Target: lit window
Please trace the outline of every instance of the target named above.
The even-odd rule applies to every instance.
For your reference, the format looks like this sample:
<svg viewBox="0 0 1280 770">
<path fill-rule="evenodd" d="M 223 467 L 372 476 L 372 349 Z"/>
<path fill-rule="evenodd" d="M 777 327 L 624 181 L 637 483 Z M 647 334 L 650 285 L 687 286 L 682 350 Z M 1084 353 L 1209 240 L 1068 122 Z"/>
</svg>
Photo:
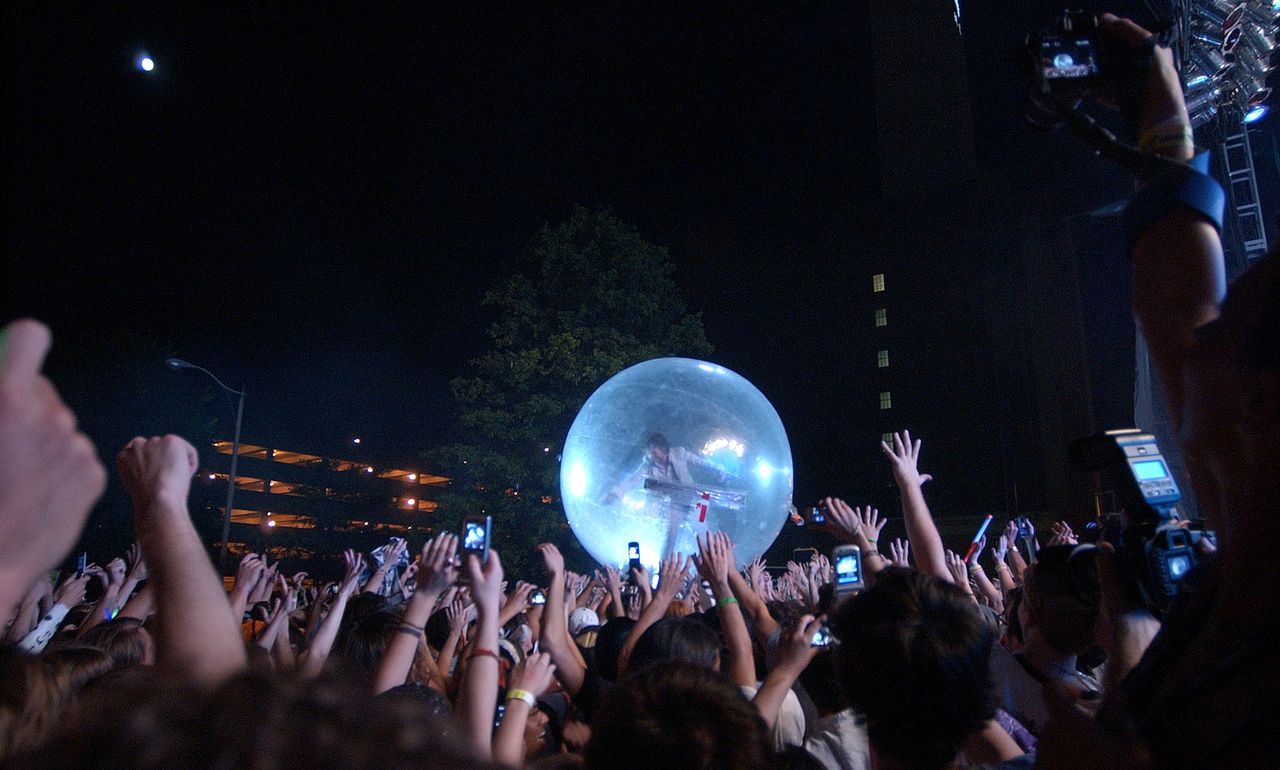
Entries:
<svg viewBox="0 0 1280 770">
<path fill-rule="evenodd" d="M 891 400 L 891 393 L 888 391 L 882 391 L 879 395 L 879 401 L 880 409 L 885 410 L 890 409 L 892 405 Z"/>
<path fill-rule="evenodd" d="M 887 326 L 887 310 L 883 308 L 879 308 L 875 310 L 875 327 L 882 327 Z"/>
<path fill-rule="evenodd" d="M 889 365 L 889 354 L 888 350 L 879 350 L 877 353 L 877 366 L 880 368 L 887 368 Z"/>
<path fill-rule="evenodd" d="M 872 275 L 873 292 L 881 292 L 885 291 L 885 277 L 883 273 Z"/>
</svg>

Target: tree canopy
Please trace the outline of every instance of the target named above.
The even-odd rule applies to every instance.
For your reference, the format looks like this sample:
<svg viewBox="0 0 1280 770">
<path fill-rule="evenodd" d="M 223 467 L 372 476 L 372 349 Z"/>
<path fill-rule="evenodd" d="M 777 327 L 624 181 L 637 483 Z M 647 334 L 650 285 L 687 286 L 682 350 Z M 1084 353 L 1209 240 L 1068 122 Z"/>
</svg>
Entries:
<svg viewBox="0 0 1280 770">
<path fill-rule="evenodd" d="M 643 240 L 634 228 L 604 210 L 594 211 L 578 207 L 567 222 L 543 228 L 507 276 L 486 293 L 483 303 L 497 314 L 488 332 L 493 348 L 470 362 L 470 373 L 450 383 L 458 409 L 455 443 L 424 453 L 433 470 L 453 478 L 449 491 L 440 495 L 439 526 L 456 530 L 465 514 L 480 513 L 493 516 L 493 546 L 500 551 L 510 573 L 535 578 L 533 543 L 555 541 L 580 570 L 590 562 L 568 527 L 559 497 L 559 449 L 581 405 L 600 384 L 622 369 L 648 359 L 665 356 L 707 357 L 712 351 L 698 313 L 689 313 L 677 285 L 667 250 Z"/>
</svg>

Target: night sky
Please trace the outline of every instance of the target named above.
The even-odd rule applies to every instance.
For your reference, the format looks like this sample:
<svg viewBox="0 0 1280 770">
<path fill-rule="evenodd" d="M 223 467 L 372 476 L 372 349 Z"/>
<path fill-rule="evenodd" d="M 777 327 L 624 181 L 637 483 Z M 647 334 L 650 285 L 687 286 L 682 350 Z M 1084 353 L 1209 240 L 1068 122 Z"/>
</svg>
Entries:
<svg viewBox="0 0 1280 770">
<path fill-rule="evenodd" d="M 486 344 L 482 294 L 542 226 L 567 219 L 574 205 L 609 208 L 671 254 L 690 309 L 701 312 L 719 360 L 758 384 L 779 409 L 798 454 L 822 450 L 809 428 L 837 419 L 814 400 L 840 373 L 825 368 L 831 284 L 867 272 L 855 244 L 881 211 L 866 10 L 861 3 L 629 7 L 611 4 L 505 4 L 483 11 L 462 3 L 414 4 L 391 11 L 355 5 L 337 11 L 286 4 L 10 4 L 6 5 L 5 183 L 6 317 L 28 313 L 51 323 L 56 337 L 50 372 L 70 384 L 69 400 L 91 422 L 130 400 L 93 384 L 106 366 L 115 385 L 134 394 L 160 392 L 175 405 L 197 384 L 159 366 L 166 353 L 196 361 L 250 391 L 245 433 L 323 449 L 361 435 L 371 451 L 406 457 L 446 436 L 452 419 L 447 385 Z M 1098 163 L 1064 137 L 1034 137 L 1020 126 L 1014 51 L 1025 32 L 1048 21 L 1060 6 L 1039 2 L 962 8 L 978 167 L 1007 170 L 1011 197 L 1053 181 L 1061 168 L 1098 169 Z M 1115 175 L 1055 200 L 1045 219 L 1081 213 L 1127 194 Z M 838 484 L 838 478 L 798 480 L 812 494 Z M 148 75 L 133 66 L 144 50 L 157 64 Z"/>
</svg>

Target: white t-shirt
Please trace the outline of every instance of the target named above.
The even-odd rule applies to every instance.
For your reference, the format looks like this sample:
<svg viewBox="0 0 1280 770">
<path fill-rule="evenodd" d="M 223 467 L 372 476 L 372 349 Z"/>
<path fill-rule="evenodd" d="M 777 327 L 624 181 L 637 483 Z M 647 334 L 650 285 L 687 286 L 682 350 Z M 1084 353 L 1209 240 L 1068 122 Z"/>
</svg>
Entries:
<svg viewBox="0 0 1280 770">
<path fill-rule="evenodd" d="M 788 690 L 780 707 L 772 732 L 772 738 L 775 751 L 780 751 L 789 746 L 802 746 L 805 742 L 805 720 L 802 707 L 793 690 Z M 758 690 L 759 684 L 755 687 L 743 685 L 739 688 L 749 700 L 753 700 Z"/>
<path fill-rule="evenodd" d="M 852 709 L 848 709 L 819 718 L 812 735 L 804 744 L 805 750 L 828 770 L 865 770 L 870 766 L 868 737 L 864 725 L 859 724 Z"/>
</svg>

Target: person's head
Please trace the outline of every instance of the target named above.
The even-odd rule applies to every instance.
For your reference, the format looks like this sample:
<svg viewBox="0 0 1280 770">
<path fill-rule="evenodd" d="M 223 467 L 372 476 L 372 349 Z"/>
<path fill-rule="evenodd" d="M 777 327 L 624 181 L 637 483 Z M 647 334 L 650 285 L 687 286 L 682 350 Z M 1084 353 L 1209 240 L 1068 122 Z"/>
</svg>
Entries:
<svg viewBox="0 0 1280 770">
<path fill-rule="evenodd" d="M 812 701 L 820 716 L 836 713 L 847 708 L 848 704 L 840 685 L 835 666 L 835 655 L 831 649 L 823 649 L 813 658 L 803 671 L 798 680 Z"/>
<path fill-rule="evenodd" d="M 746 770 L 773 766 L 773 753 L 766 728 L 756 709 L 729 680 L 703 666 L 674 660 L 649 667 L 630 676 L 609 691 L 597 709 L 592 726 L 592 734 L 585 751 L 585 766 L 592 769 L 637 767 L 732 768 Z"/>
<path fill-rule="evenodd" d="M 709 669 L 718 671 L 720 665 L 721 637 L 705 623 L 694 616 L 676 618 L 663 618 L 647 629 L 637 642 L 628 663 L 628 671 L 637 671 L 646 666 L 664 661 L 679 660 L 703 666 Z"/>
<path fill-rule="evenodd" d="M 394 636 L 401 621 L 401 615 L 391 611 L 377 611 L 364 616 L 352 626 L 344 641 L 342 658 L 344 662 L 360 675 L 372 678 L 387 647 Z"/>
<path fill-rule="evenodd" d="M 1094 629 L 1097 621 L 1099 589 L 1096 561 L 1097 548 L 1091 545 L 1062 545 L 1043 548 L 1038 552 L 1037 561 L 1028 567 L 1018 617 L 1024 641 L 1030 643 L 1044 642 L 1053 651 L 1063 655 L 1076 655 L 1092 645 L 1095 638 Z"/>
<path fill-rule="evenodd" d="M 180 767 L 342 767 L 371 769 L 489 767 L 467 755 L 428 710 L 412 699 L 376 698 L 363 682 L 327 674 L 311 681 L 259 672 L 245 672 L 209 690 L 185 682 L 170 673 L 141 668 L 136 682 L 122 682 L 120 687 L 103 689 L 55 731 L 43 747 L 19 759 L 19 766 L 33 770 L 64 767 L 104 768 L 128 766 L 143 770 Z"/>
<path fill-rule="evenodd" d="M 618 680 L 618 657 L 636 621 L 625 617 L 615 617 L 610 619 L 598 629 L 594 650 L 593 663 L 602 678 L 611 683 Z"/>
<path fill-rule="evenodd" d="M 659 432 L 650 433 L 646 440 L 646 446 L 648 450 L 650 458 L 657 464 L 664 465 L 668 462 L 670 449 L 670 445 L 665 435 Z"/>
<path fill-rule="evenodd" d="M 946 766 L 954 760 L 963 743 L 995 715 L 994 690 L 989 661 L 996 634 L 979 613 L 977 605 L 954 585 L 912 570 L 890 568 L 882 571 L 870 589 L 839 605 L 830 624 L 840 644 L 836 649 L 837 672 L 849 704 L 866 719 L 869 742 L 877 752 L 894 758 L 904 764 L 927 770 Z"/>
<path fill-rule="evenodd" d="M 42 659 L 53 677 L 65 683 L 68 693 L 75 693 L 93 680 L 109 671 L 115 666 L 115 662 L 109 653 L 96 647 L 80 644 L 64 646 L 44 654 Z"/>
<path fill-rule="evenodd" d="M 114 661 L 117 667 L 128 666 L 137 664 L 150 665 L 154 663 L 154 645 L 150 633 L 145 629 L 140 621 L 134 618 L 121 617 L 97 624 L 84 633 L 80 640 L 81 644 L 98 648 L 108 653 Z"/>
</svg>

